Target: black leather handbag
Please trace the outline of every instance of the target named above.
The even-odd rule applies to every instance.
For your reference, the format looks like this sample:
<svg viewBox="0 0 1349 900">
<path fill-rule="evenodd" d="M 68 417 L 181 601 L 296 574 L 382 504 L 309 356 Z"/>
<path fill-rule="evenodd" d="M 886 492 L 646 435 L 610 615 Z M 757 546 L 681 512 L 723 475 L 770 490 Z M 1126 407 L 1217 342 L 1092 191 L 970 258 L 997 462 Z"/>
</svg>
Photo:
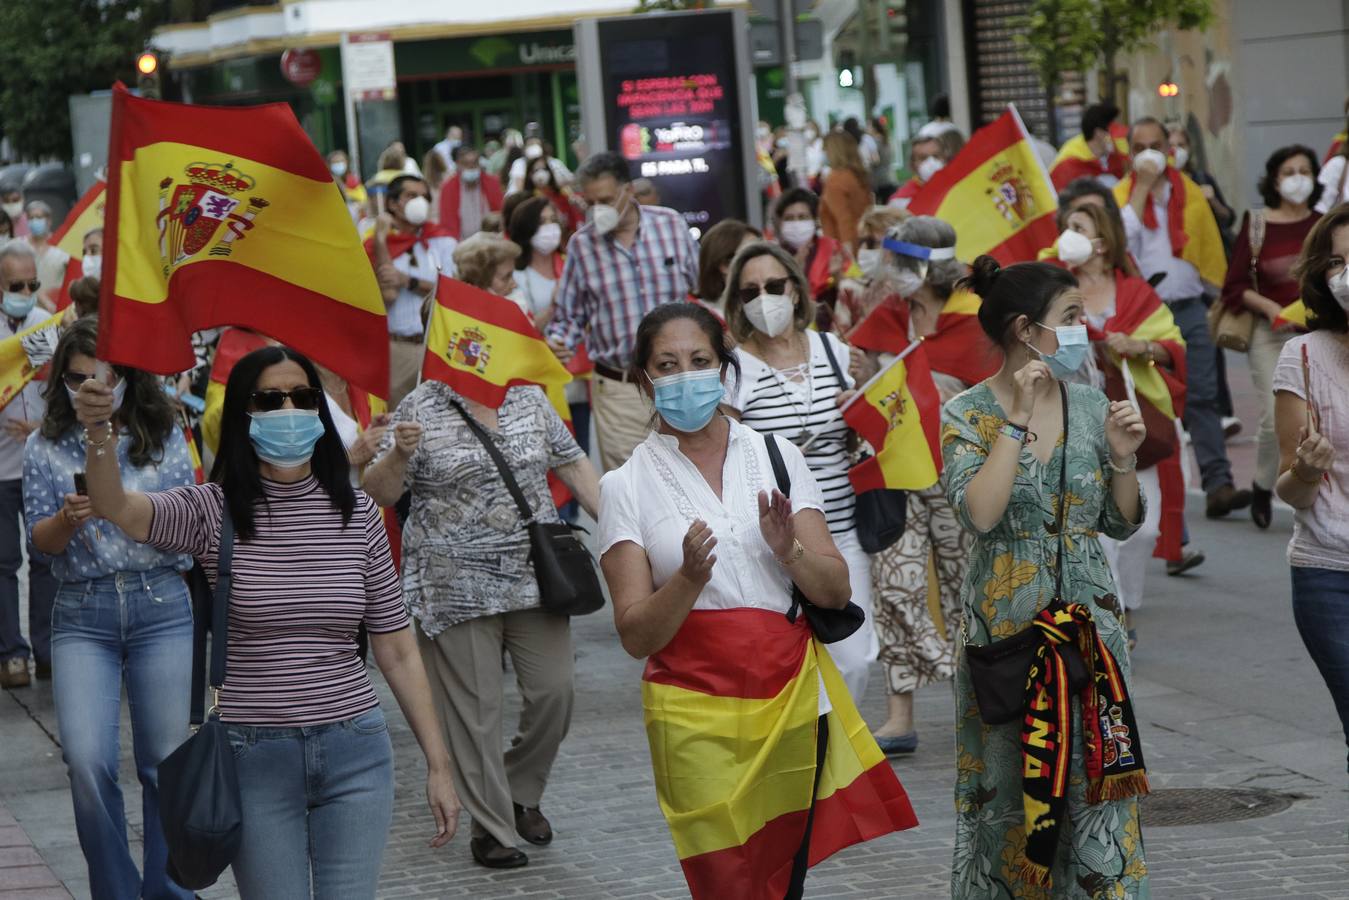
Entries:
<svg viewBox="0 0 1349 900">
<path fill-rule="evenodd" d="M 907 491 L 881 488 L 863 492 L 856 495 L 855 501 L 854 520 L 860 546 L 865 553 L 874 554 L 882 552 L 899 540 L 905 530 L 907 510 Z M 840 385 L 846 386 L 843 371 L 827 336 L 821 335 L 826 356 Z"/>
<path fill-rule="evenodd" d="M 843 609 L 826 608 L 817 606 L 808 600 L 798 586 L 792 583 L 792 604 L 785 617 L 794 624 L 798 617 L 798 610 L 804 614 L 816 639 L 825 644 L 835 643 L 849 637 L 860 628 L 865 621 L 865 611 L 851 600 Z M 791 480 L 775 436 L 770 434 L 765 436 L 766 447 L 769 455 L 778 489 L 786 497 L 791 497 Z"/>
<path fill-rule="evenodd" d="M 577 528 L 565 523 L 547 523 L 537 521 L 507 462 L 484 427 L 461 405 L 454 403 L 456 409 L 491 457 L 527 528 L 531 544 L 530 561 L 533 565 L 540 593 L 540 603 L 545 610 L 559 615 L 576 616 L 592 613 L 602 608 L 605 601 L 592 555 L 576 535 Z"/>
<path fill-rule="evenodd" d="M 1000 725 L 1019 720 L 1024 716 L 1029 671 L 1038 647 L 1044 638 L 1039 628 L 1032 624 L 1004 640 L 981 646 L 965 643 L 964 647 L 981 721 L 988 725 Z M 1059 489 L 1059 505 L 1057 510 L 1058 550 L 1055 565 L 1055 590 L 1049 606 L 1062 606 L 1064 535 L 1066 524 L 1066 483 L 1068 435 L 1068 403 L 1066 387 L 1060 382 L 1063 417 L 1063 453 Z M 1070 644 L 1060 646 L 1067 670 L 1070 690 L 1080 689 L 1087 676 L 1085 663 L 1076 647 Z"/>
<path fill-rule="evenodd" d="M 168 851 L 167 874 L 177 885 L 190 890 L 201 890 L 212 886 L 237 855 L 242 837 L 242 809 L 234 757 L 226 725 L 219 720 L 218 693 L 225 679 L 228 615 L 234 543 L 234 529 L 227 504 L 223 506 L 216 587 L 212 590 L 199 563 L 189 574 L 194 616 L 194 632 L 191 722 L 198 730 L 158 765 L 159 811 Z M 213 701 L 210 711 L 204 713 L 206 634 L 211 633 L 210 679 Z"/>
</svg>

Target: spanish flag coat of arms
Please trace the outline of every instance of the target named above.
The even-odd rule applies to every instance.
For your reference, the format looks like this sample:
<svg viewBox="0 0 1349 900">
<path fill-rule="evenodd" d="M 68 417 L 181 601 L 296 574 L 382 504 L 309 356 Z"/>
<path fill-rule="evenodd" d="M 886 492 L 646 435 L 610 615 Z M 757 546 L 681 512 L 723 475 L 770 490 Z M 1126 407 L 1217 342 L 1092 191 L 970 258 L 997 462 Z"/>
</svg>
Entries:
<svg viewBox="0 0 1349 900">
<path fill-rule="evenodd" d="M 325 164 L 286 103 L 224 109 L 134 98 L 120 84 L 114 91 L 108 172 L 99 358 L 167 375 L 186 370 L 195 364 L 190 338 L 195 330 L 225 325 L 243 326 L 287 344 L 377 396 L 386 396 L 388 383 L 388 341 L 384 306 L 374 275 L 339 190 Z"/>
</svg>

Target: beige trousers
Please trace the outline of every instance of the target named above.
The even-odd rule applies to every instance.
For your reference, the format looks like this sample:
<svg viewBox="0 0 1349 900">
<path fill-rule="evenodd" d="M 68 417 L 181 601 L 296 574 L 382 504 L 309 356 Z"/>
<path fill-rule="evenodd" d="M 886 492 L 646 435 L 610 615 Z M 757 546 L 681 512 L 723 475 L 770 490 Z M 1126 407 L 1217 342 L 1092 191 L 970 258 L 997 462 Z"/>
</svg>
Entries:
<svg viewBox="0 0 1349 900">
<path fill-rule="evenodd" d="M 621 467 L 651 430 L 654 412 L 650 401 L 635 383 L 618 381 L 604 377 L 597 372 L 592 380 L 591 411 L 592 432 L 597 439 L 603 471 L 607 472 Z"/>
<path fill-rule="evenodd" d="M 390 394 L 388 400 L 389 411 L 396 409 L 398 403 L 415 389 L 424 358 L 424 344 L 390 339 Z"/>
<path fill-rule="evenodd" d="M 1272 492 L 1279 473 L 1279 454 L 1275 424 L 1275 398 L 1272 385 L 1274 372 L 1284 344 L 1294 336 L 1294 332 L 1275 333 L 1266 319 L 1257 315 L 1248 351 L 1250 373 L 1260 404 L 1260 416 L 1258 436 L 1256 472 L 1254 478 L 1255 486 Z"/>
<path fill-rule="evenodd" d="M 439 719 L 445 730 L 452 761 L 452 776 L 461 801 L 473 820 L 472 836 L 490 835 L 506 847 L 515 847 L 518 841 L 512 803 L 538 807 L 561 742 L 568 732 L 573 708 L 573 655 L 568 618 L 533 609 L 476 618 L 448 628 L 432 639 L 417 628 L 418 641 Z M 523 703 L 516 734 L 503 754 L 503 649 L 509 653 Z"/>
</svg>

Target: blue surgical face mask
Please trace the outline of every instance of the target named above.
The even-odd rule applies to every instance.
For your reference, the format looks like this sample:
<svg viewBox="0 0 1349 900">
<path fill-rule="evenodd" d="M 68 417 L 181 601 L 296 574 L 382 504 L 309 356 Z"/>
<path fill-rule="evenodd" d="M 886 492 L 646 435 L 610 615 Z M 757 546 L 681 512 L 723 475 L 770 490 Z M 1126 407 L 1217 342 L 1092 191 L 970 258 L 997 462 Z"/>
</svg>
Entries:
<svg viewBox="0 0 1349 900">
<path fill-rule="evenodd" d="M 294 468 L 304 465 L 311 459 L 316 442 L 324 433 L 324 427 L 317 410 L 280 409 L 272 411 L 252 413 L 249 433 L 255 452 L 262 461 L 281 468 Z"/>
<path fill-rule="evenodd" d="M 5 291 L 0 302 L 0 307 L 7 316 L 17 319 L 23 319 L 30 313 L 36 304 L 37 298 L 36 293 L 27 295 Z"/>
<path fill-rule="evenodd" d="M 46 237 L 50 232 L 50 221 L 44 218 L 29 219 L 29 230 L 32 235 L 39 238 Z"/>
<path fill-rule="evenodd" d="M 654 390 L 654 403 L 656 411 L 671 427 L 686 433 L 698 432 L 710 422 L 724 396 L 720 369 L 709 369 L 688 371 L 650 380 Z"/>
<path fill-rule="evenodd" d="M 1058 350 L 1048 356 L 1027 342 L 1027 346 L 1042 358 L 1056 379 L 1065 380 L 1077 373 L 1082 366 L 1090 349 L 1086 325 L 1062 326 L 1052 328 L 1036 323 L 1038 327 L 1054 331 L 1058 342 Z"/>
</svg>

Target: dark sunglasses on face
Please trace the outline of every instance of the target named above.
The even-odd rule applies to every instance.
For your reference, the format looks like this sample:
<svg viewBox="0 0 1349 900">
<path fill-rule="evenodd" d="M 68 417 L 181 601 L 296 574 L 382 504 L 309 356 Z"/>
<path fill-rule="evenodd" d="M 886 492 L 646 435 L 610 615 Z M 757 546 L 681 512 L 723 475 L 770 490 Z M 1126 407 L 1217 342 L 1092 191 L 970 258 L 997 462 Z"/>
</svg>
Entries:
<svg viewBox="0 0 1349 900">
<path fill-rule="evenodd" d="M 9 293 L 21 293 L 26 287 L 29 292 L 37 292 L 41 286 L 41 282 L 37 280 L 33 280 L 25 282 L 21 281 L 17 282 L 10 282 L 7 286 Z"/>
<path fill-rule="evenodd" d="M 738 295 L 742 304 L 748 304 L 758 297 L 761 292 L 778 295 L 783 295 L 787 293 L 787 287 L 790 282 L 790 278 L 785 277 L 766 280 L 762 286 L 751 283 L 742 284 L 738 291 Z"/>
<path fill-rule="evenodd" d="M 253 391 L 250 399 L 257 411 L 266 412 L 280 410 L 289 398 L 295 409 L 311 411 L 317 409 L 323 394 L 321 389 L 312 387 L 300 387 L 287 391 L 275 390 Z"/>
<path fill-rule="evenodd" d="M 62 376 L 64 382 L 67 387 L 74 391 L 78 391 L 84 382 L 97 377 L 93 374 L 88 374 L 72 371 L 68 371 Z"/>
</svg>

